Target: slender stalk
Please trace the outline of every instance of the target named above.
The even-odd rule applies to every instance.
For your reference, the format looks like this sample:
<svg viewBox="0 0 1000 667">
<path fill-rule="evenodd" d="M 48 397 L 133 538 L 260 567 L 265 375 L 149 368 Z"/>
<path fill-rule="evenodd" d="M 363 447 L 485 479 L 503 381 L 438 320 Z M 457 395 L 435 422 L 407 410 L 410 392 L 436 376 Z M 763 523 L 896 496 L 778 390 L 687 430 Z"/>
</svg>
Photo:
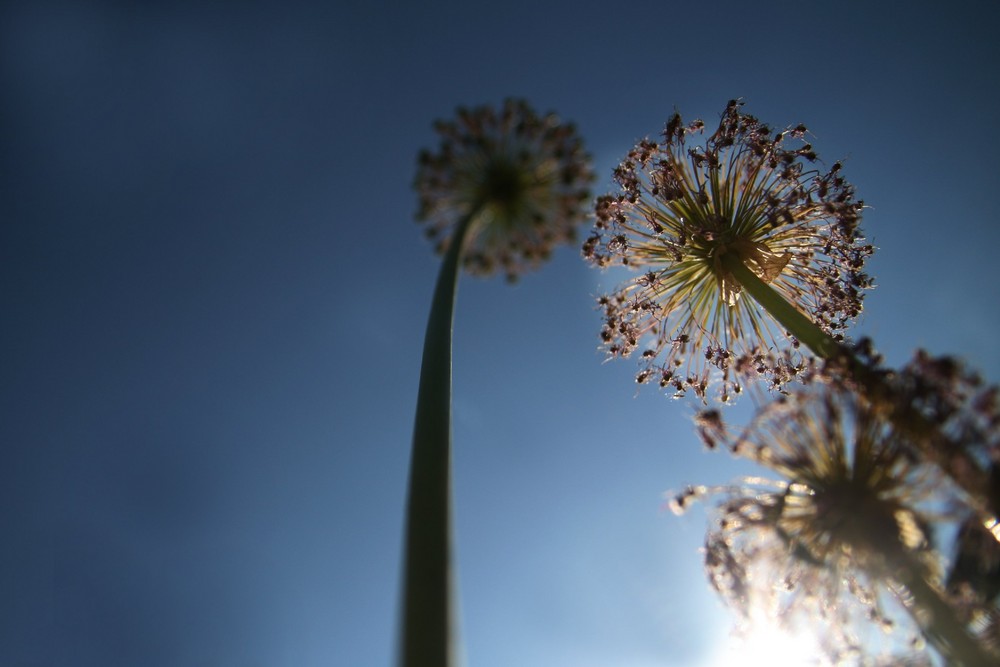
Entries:
<svg viewBox="0 0 1000 667">
<path fill-rule="evenodd" d="M 794 336 L 822 359 L 832 359 L 843 352 L 843 347 L 756 275 L 742 262 L 736 253 L 724 253 L 720 258 L 723 266 L 738 281 L 751 297 Z"/>
<path fill-rule="evenodd" d="M 887 415 L 899 432 L 921 447 L 921 451 L 966 491 L 970 500 L 985 521 L 1000 516 L 1000 496 L 996 491 L 996 482 L 958 445 L 949 441 L 949 437 L 906 401 L 900 401 L 884 375 L 866 365 L 846 346 L 834 339 L 799 311 L 749 269 L 734 252 L 721 255 L 722 266 L 731 273 L 753 299 L 779 322 L 792 335 L 822 359 L 844 365 L 851 379 L 866 391 L 869 399 L 877 399 L 891 407 Z"/>
<path fill-rule="evenodd" d="M 936 588 L 931 585 L 907 563 L 900 563 L 901 567 L 896 571 L 896 576 L 913 601 L 906 600 L 906 595 L 901 595 L 905 607 L 921 628 L 925 636 L 949 665 L 960 667 L 985 667 L 996 664 L 994 658 L 988 655 L 979 643 L 957 617 L 954 610 L 947 602 Z"/>
<path fill-rule="evenodd" d="M 401 642 L 398 663 L 400 667 L 454 667 L 459 664 L 459 646 L 456 604 L 457 597 L 453 558 L 451 437 L 452 338 L 455 300 L 462 247 L 471 225 L 479 210 L 477 205 L 457 225 L 439 271 L 425 337 L 412 446 L 406 525 Z"/>
</svg>

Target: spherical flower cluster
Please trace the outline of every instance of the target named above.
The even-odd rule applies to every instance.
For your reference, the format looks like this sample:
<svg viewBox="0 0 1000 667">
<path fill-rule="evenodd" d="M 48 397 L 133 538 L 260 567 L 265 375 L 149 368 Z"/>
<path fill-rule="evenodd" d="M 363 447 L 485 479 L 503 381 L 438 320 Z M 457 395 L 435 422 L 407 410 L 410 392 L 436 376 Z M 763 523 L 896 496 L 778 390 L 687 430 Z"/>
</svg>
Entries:
<svg viewBox="0 0 1000 667">
<path fill-rule="evenodd" d="M 705 563 L 710 582 L 725 601 L 746 617 L 761 606 L 783 617 L 827 618 L 824 626 L 844 633 L 827 648 L 836 653 L 855 651 L 851 634 L 875 621 L 887 630 L 907 621 L 904 606 L 883 607 L 887 595 L 903 601 L 915 591 L 924 591 L 940 558 L 932 548 L 931 511 L 936 517 L 958 497 L 932 466 L 917 463 L 896 431 L 873 410 L 851 394 L 800 390 L 767 405 L 740 437 L 729 438 L 711 410 L 698 424 L 719 436 L 733 452 L 777 473 L 777 479 L 749 478 L 738 484 L 718 488 L 692 487 L 672 499 L 673 510 L 680 512 L 694 499 L 709 495 L 718 498 L 715 521 L 706 538 Z"/>
<path fill-rule="evenodd" d="M 437 252 L 444 252 L 462 219 L 473 216 L 462 254 L 465 268 L 474 274 L 487 275 L 502 270 L 510 281 L 547 258 L 556 245 L 575 240 L 577 227 L 585 218 L 584 208 L 590 199 L 589 187 L 595 176 L 574 125 L 562 122 L 555 114 L 537 115 L 525 101 L 508 99 L 499 110 L 486 106 L 471 109 L 459 108 L 455 121 L 439 121 L 434 128 L 442 140 L 437 152 L 421 151 L 414 185 L 419 195 L 418 220 L 427 224 L 426 234 L 437 243 Z"/>
<path fill-rule="evenodd" d="M 741 380 L 764 375 L 776 388 L 798 374 L 809 361 L 797 342 L 746 291 L 726 265 L 735 259 L 826 332 L 839 340 L 849 322 L 862 311 L 862 292 L 872 284 L 862 267 L 874 248 L 863 242 L 859 226 L 863 204 L 842 176 L 839 162 L 822 172 L 803 125 L 777 132 L 741 110 L 742 101 L 729 102 L 717 130 L 700 145 L 689 145 L 689 139 L 705 130 L 701 120 L 686 125 L 677 113 L 668 121 L 660 142 L 641 140 L 614 171 L 621 192 L 597 198 L 595 229 L 582 248 L 585 258 L 598 268 L 620 263 L 643 273 L 600 301 L 605 321 L 601 336 L 611 357 L 627 357 L 641 347 L 643 363 L 637 382 L 655 381 L 681 395 L 690 389 L 703 398 L 714 375 L 721 375 L 723 401 L 742 390 Z"/>
<path fill-rule="evenodd" d="M 864 396 L 871 406 L 897 429 L 914 457 L 936 466 L 966 494 L 965 504 L 978 513 L 980 521 L 1000 525 L 1000 386 L 987 383 L 980 374 L 954 355 L 934 356 L 919 348 L 908 363 L 897 369 L 886 367 L 869 338 L 863 336 L 845 352 L 855 355 L 853 361 L 849 358 L 833 359 L 813 376 L 806 375 L 804 379 L 817 379 Z"/>
<path fill-rule="evenodd" d="M 895 373 L 891 386 L 894 392 L 876 403 L 890 414 L 899 413 L 908 416 L 906 410 L 914 410 L 928 423 L 937 428 L 907 433 L 924 457 L 935 462 L 970 495 L 970 504 L 997 514 L 1000 507 L 1000 386 L 986 383 L 982 377 L 958 358 L 947 356 L 933 356 L 923 350 L 917 350 L 912 360 Z"/>
</svg>

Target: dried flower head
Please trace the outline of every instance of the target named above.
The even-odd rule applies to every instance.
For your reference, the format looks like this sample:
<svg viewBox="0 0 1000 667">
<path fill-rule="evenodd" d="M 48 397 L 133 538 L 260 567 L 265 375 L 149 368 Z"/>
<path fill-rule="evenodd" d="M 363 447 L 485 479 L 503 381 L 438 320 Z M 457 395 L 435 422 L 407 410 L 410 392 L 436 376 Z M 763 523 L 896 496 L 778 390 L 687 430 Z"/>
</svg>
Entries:
<svg viewBox="0 0 1000 667">
<path fill-rule="evenodd" d="M 910 434 L 917 450 L 927 459 L 936 460 L 945 472 L 969 494 L 971 503 L 978 508 L 992 513 L 995 521 L 1000 509 L 1000 387 L 986 383 L 980 375 L 957 358 L 948 356 L 933 356 L 919 349 L 911 361 L 892 377 L 892 395 L 883 397 L 880 406 L 897 413 L 895 421 L 916 430 L 916 419 L 906 419 L 911 411 L 919 414 L 924 422 L 934 425 L 934 429 L 924 429 Z"/>
<path fill-rule="evenodd" d="M 918 463 L 890 425 L 852 394 L 817 389 L 792 393 L 764 407 L 743 434 L 730 445 L 734 453 L 750 459 L 778 474 L 782 481 L 774 483 L 781 493 L 755 495 L 748 500 L 769 514 L 768 526 L 772 525 L 811 562 L 832 565 L 845 560 L 868 571 L 884 574 L 894 571 L 902 554 L 923 550 L 929 546 L 928 521 L 922 518 L 920 507 L 933 498 L 941 501 L 942 483 L 934 468 Z"/>
<path fill-rule="evenodd" d="M 855 354 L 854 358 L 832 359 L 813 376 L 847 390 L 858 392 L 902 435 L 914 457 L 935 465 L 966 494 L 965 503 L 979 515 L 979 520 L 1000 525 L 1000 386 L 986 383 L 981 375 L 954 356 L 933 356 L 923 350 L 917 350 L 911 361 L 899 369 L 886 367 L 868 339 L 863 337 L 847 352 Z"/>
<path fill-rule="evenodd" d="M 762 607 L 786 621 L 795 618 L 825 618 L 831 631 L 842 633 L 826 648 L 841 657 L 863 649 L 857 642 L 858 631 L 875 626 L 896 631 L 905 623 L 933 640 L 945 621 L 945 596 L 932 583 L 943 558 L 933 548 L 932 520 L 949 517 L 945 509 L 958 506 L 956 489 L 944 481 L 936 467 L 918 462 L 898 433 L 878 412 L 849 393 L 814 389 L 795 392 L 766 406 L 741 436 L 726 443 L 735 452 L 777 473 L 780 479 L 748 478 L 741 483 L 717 488 L 691 487 L 677 497 L 672 506 L 678 512 L 696 498 L 714 494 L 716 518 L 706 540 L 705 563 L 710 582 L 727 603 L 747 618 Z M 925 622 L 928 613 L 937 619 Z"/>
<path fill-rule="evenodd" d="M 689 139 L 703 132 L 703 121 L 685 124 L 677 113 L 668 121 L 660 142 L 643 140 L 631 150 L 613 174 L 622 192 L 597 198 L 595 229 L 583 246 L 583 255 L 598 268 L 620 263 L 643 273 L 599 302 L 606 318 L 601 337 L 611 357 L 625 357 L 643 346 L 640 382 L 656 381 L 680 395 L 690 389 L 703 398 L 714 367 L 722 375 L 724 400 L 741 390 L 740 379 L 764 375 L 778 388 L 801 371 L 805 362 L 797 341 L 745 292 L 741 284 L 724 265 L 734 257 L 826 332 L 839 340 L 847 324 L 862 311 L 862 293 L 872 282 L 862 269 L 873 248 L 863 242 L 859 226 L 863 203 L 855 199 L 853 187 L 844 180 L 839 162 L 822 172 L 803 125 L 777 132 L 741 110 L 742 102 L 734 100 L 728 104 L 717 130 L 700 145 L 689 145 Z"/>
<path fill-rule="evenodd" d="M 574 125 L 562 122 L 555 114 L 537 115 L 524 100 L 507 100 L 498 111 L 488 105 L 472 109 L 460 108 L 454 121 L 438 121 L 434 128 L 442 140 L 437 152 L 421 151 L 414 185 L 420 198 L 417 219 L 427 224 L 426 234 L 437 242 L 437 252 L 444 252 L 459 221 L 466 215 L 475 215 L 463 252 L 464 267 L 474 274 L 487 275 L 501 269 L 510 280 L 546 259 L 557 244 L 574 241 L 577 227 L 584 219 L 584 204 L 590 200 L 589 187 L 595 176 Z"/>
</svg>

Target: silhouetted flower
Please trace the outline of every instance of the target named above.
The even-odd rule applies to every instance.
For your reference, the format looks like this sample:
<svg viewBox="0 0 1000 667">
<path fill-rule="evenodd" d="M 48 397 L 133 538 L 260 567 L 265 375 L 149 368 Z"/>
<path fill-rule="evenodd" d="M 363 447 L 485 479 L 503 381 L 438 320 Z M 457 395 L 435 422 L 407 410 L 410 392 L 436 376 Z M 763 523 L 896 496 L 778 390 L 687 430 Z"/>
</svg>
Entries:
<svg viewBox="0 0 1000 667">
<path fill-rule="evenodd" d="M 442 139 L 437 152 L 421 151 L 414 185 L 420 198 L 417 219 L 426 223 L 427 235 L 438 242 L 437 251 L 444 253 L 459 222 L 467 215 L 474 216 L 463 253 L 464 267 L 472 273 L 486 275 L 502 270 L 510 280 L 547 258 L 556 245 L 573 241 L 590 197 L 589 187 L 595 176 L 573 124 L 563 123 L 555 114 L 537 115 L 524 100 L 507 100 L 499 110 L 486 106 L 473 109 L 459 108 L 455 121 L 438 121 L 434 127 Z"/>
<path fill-rule="evenodd" d="M 986 383 L 980 374 L 954 356 L 933 356 L 923 350 L 917 350 L 912 360 L 900 369 L 886 367 L 868 339 L 862 338 L 840 358 L 830 359 L 814 376 L 847 390 L 857 392 L 887 421 L 891 422 L 913 456 L 935 465 L 966 494 L 965 502 L 983 524 L 1000 525 L 1000 387 Z M 1000 528 L 995 534 L 1000 541 Z"/>
<path fill-rule="evenodd" d="M 897 431 L 876 412 L 851 394 L 812 390 L 797 391 L 765 406 L 741 436 L 726 442 L 733 452 L 777 473 L 779 479 L 749 478 L 738 484 L 718 488 L 690 487 L 673 500 L 673 510 L 682 511 L 694 498 L 716 496 L 715 519 L 706 539 L 705 563 L 710 582 L 727 603 L 749 619 L 752 610 L 764 607 L 781 619 L 822 618 L 832 633 L 827 649 L 840 658 L 863 650 L 856 640 L 858 630 L 874 625 L 896 630 L 908 614 L 925 637 L 947 656 L 981 656 L 984 648 L 977 645 L 936 582 L 942 558 L 933 548 L 932 521 L 951 516 L 948 509 L 959 506 L 960 494 L 931 465 L 918 462 Z M 886 609 L 888 599 L 895 599 L 895 609 Z"/>
<path fill-rule="evenodd" d="M 741 110 L 742 101 L 729 102 L 717 130 L 700 146 L 687 145 L 689 138 L 704 131 L 701 120 L 685 125 L 678 113 L 668 121 L 660 142 L 641 140 L 614 171 L 622 192 L 597 198 L 595 230 L 582 247 L 584 256 L 598 268 L 620 263 L 643 273 L 599 302 L 605 317 L 602 338 L 611 357 L 626 357 L 642 346 L 643 366 L 636 381 L 654 381 L 681 394 L 690 389 L 704 398 L 714 367 L 723 380 L 723 400 L 741 389 L 740 378 L 767 376 L 776 388 L 801 371 L 805 362 L 797 341 L 763 308 L 744 293 L 744 287 L 726 265 L 735 258 L 828 334 L 840 339 L 848 322 L 862 311 L 862 291 L 872 286 L 862 267 L 874 248 L 863 243 L 859 225 L 863 203 L 855 199 L 853 187 L 844 180 L 839 162 L 824 172 L 812 165 L 818 160 L 802 125 L 778 133 Z"/>
<path fill-rule="evenodd" d="M 874 400 L 895 422 L 908 431 L 909 440 L 924 459 L 938 464 L 969 496 L 969 503 L 984 515 L 980 518 L 996 520 L 1000 507 L 1000 388 L 985 383 L 981 376 L 958 359 L 950 356 L 933 356 L 919 349 L 911 361 L 899 371 L 891 374 L 886 393 L 876 395 Z M 935 428 L 920 428 L 928 423 Z"/>
<path fill-rule="evenodd" d="M 432 301 L 424 343 L 414 428 L 407 506 L 399 664 L 404 667 L 451 666 L 459 663 L 460 643 L 457 627 L 457 599 L 452 550 L 452 338 L 456 290 L 461 265 L 480 275 L 502 270 L 510 280 L 547 257 L 555 244 L 573 239 L 576 226 L 583 220 L 583 204 L 589 197 L 587 186 L 594 177 L 573 126 L 561 123 L 555 115 L 537 116 L 524 101 L 508 100 L 499 111 L 486 107 L 458 111 L 456 120 L 435 125 L 441 141 L 438 153 L 421 152 L 415 182 L 419 198 L 418 218 L 428 223 L 427 232 L 443 256 Z"/>
</svg>

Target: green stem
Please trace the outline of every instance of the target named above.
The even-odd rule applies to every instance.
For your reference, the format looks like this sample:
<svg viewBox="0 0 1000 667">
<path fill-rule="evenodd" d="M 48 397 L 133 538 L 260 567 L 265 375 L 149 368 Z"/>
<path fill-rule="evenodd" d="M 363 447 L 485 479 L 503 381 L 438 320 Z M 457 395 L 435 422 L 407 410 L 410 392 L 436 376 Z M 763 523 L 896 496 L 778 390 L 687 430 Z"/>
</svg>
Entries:
<svg viewBox="0 0 1000 667">
<path fill-rule="evenodd" d="M 987 654 L 984 648 L 969 632 L 962 622 L 957 618 L 954 610 L 935 587 L 930 584 L 911 567 L 906 563 L 901 563 L 896 575 L 913 600 L 908 602 L 903 595 L 903 604 L 920 627 L 925 637 L 937 650 L 947 664 L 964 667 L 983 667 L 996 664 L 995 659 Z"/>
<path fill-rule="evenodd" d="M 402 667 L 453 667 L 459 663 L 455 577 L 452 554 L 451 394 L 452 370 L 452 338 L 455 300 L 462 248 L 469 229 L 478 212 L 478 205 L 458 223 L 442 263 L 435 290 L 425 337 L 411 457 L 405 545 L 401 644 L 398 664 Z"/>
<path fill-rule="evenodd" d="M 841 345 L 793 306 L 776 291 L 763 281 L 746 266 L 736 253 L 728 252 L 720 256 L 723 268 L 734 276 L 751 297 L 784 327 L 787 331 L 821 358 L 829 360 L 844 352 Z"/>
<path fill-rule="evenodd" d="M 798 310 L 748 268 L 735 252 L 721 255 L 721 264 L 742 286 L 750 296 L 793 336 L 824 360 L 844 365 L 844 369 L 856 385 L 864 390 L 870 401 L 891 406 L 887 416 L 899 432 L 904 435 L 964 490 L 984 520 L 1000 518 L 1000 491 L 997 484 L 966 451 L 960 443 L 953 442 L 937 425 L 932 423 L 906 400 L 899 400 L 897 393 L 883 374 L 865 364 L 847 347 L 834 339 Z"/>
</svg>

